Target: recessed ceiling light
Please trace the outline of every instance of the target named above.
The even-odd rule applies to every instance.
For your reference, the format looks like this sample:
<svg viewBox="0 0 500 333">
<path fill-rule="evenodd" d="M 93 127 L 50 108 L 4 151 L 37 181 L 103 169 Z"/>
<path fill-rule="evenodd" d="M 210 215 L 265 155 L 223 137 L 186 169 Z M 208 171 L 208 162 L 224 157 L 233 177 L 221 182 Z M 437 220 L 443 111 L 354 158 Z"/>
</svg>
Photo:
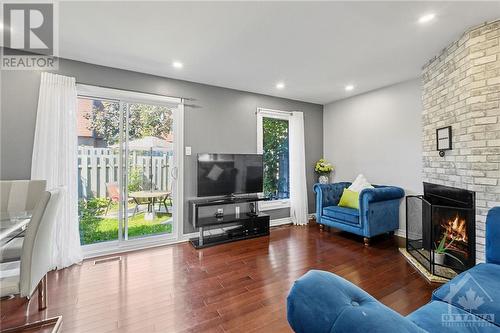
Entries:
<svg viewBox="0 0 500 333">
<path fill-rule="evenodd" d="M 345 90 L 348 91 L 352 91 L 354 89 L 354 85 L 350 85 L 352 84 L 345 86 Z"/>
<path fill-rule="evenodd" d="M 430 13 L 425 15 L 424 15 L 419 18 L 418 21 L 418 22 L 422 24 L 432 21 L 436 16 L 434 13 Z"/>
<path fill-rule="evenodd" d="M 279 82 L 276 84 L 276 88 L 279 89 L 283 89 L 285 88 L 285 84 L 283 82 Z"/>
<path fill-rule="evenodd" d="M 178 61 L 174 61 L 172 64 L 173 67 L 179 69 L 183 68 L 183 63 L 182 63 Z"/>
</svg>

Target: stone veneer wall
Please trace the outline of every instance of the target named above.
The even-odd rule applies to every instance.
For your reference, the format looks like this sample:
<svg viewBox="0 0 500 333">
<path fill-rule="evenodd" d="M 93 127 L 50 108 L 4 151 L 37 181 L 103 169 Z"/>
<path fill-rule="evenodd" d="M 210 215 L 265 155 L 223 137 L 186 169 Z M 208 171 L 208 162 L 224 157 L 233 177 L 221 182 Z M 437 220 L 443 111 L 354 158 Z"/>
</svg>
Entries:
<svg viewBox="0 0 500 333">
<path fill-rule="evenodd" d="M 500 19 L 471 29 L 465 32 L 460 39 L 454 42 L 423 67 L 423 177 L 424 181 L 472 190 L 476 192 L 476 212 L 477 262 L 484 261 L 485 221 L 488 210 L 492 207 L 500 205 L 500 23 Z M 436 148 L 436 128 L 452 125 L 453 150 L 447 151 L 445 157 L 440 157 Z"/>
</svg>

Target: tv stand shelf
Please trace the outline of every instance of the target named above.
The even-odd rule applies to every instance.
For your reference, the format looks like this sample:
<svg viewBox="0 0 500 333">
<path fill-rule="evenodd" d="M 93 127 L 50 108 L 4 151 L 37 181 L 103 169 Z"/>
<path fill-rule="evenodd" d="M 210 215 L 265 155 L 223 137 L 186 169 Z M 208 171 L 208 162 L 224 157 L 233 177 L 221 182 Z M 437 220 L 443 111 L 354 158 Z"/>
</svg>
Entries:
<svg viewBox="0 0 500 333">
<path fill-rule="evenodd" d="M 269 227 L 270 219 L 269 215 L 258 212 L 256 202 L 268 200 L 268 198 L 259 196 L 246 196 L 244 197 L 233 197 L 209 199 L 198 199 L 189 201 L 190 211 L 190 219 L 194 228 L 199 228 L 199 237 L 190 239 L 191 244 L 197 249 L 224 243 L 262 236 L 269 235 Z M 202 207 L 216 206 L 236 204 L 242 203 L 254 203 L 256 208 L 255 214 L 250 215 L 246 213 L 225 215 L 219 218 L 213 216 L 199 217 L 198 210 Z M 218 226 L 223 228 L 228 225 L 232 225 L 224 233 L 213 236 L 204 236 L 205 227 Z"/>
</svg>

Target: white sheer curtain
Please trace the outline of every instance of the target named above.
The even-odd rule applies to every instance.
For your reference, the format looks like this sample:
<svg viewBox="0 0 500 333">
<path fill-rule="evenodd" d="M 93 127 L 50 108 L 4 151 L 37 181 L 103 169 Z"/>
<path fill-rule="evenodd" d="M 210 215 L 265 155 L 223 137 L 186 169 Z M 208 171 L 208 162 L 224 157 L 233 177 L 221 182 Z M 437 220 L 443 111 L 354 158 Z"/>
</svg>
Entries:
<svg viewBox="0 0 500 333">
<path fill-rule="evenodd" d="M 289 121 L 289 150 L 290 172 L 290 213 L 292 221 L 296 225 L 306 225 L 308 222 L 308 213 L 307 190 L 305 164 L 304 122 L 303 113 L 301 112 L 293 112 Z"/>
<path fill-rule="evenodd" d="M 81 261 L 83 257 L 80 245 L 77 204 L 78 185 L 77 180 L 77 141 L 76 122 L 77 96 L 75 78 L 48 73 L 42 73 L 41 78 L 32 160 L 31 179 L 43 179 L 47 181 L 47 188 L 63 187 L 61 205 L 53 233 L 54 248 L 53 259 L 53 267 L 60 269 Z"/>
</svg>

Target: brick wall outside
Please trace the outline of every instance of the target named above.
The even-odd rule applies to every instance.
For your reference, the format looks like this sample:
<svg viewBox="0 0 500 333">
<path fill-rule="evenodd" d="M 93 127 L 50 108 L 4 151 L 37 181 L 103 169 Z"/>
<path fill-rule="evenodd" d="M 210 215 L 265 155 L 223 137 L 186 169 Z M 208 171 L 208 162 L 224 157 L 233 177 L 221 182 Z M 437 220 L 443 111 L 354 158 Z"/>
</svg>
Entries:
<svg viewBox="0 0 500 333">
<path fill-rule="evenodd" d="M 441 54 L 424 66 L 422 75 L 423 91 L 423 179 L 428 182 L 468 189 L 476 192 L 476 214 L 477 262 L 484 261 L 485 221 L 488 210 L 492 207 L 500 205 L 500 19 L 468 30 L 461 38 L 444 49 Z M 445 157 L 440 157 L 436 148 L 436 128 L 452 125 L 453 150 L 447 151 Z"/>
</svg>

